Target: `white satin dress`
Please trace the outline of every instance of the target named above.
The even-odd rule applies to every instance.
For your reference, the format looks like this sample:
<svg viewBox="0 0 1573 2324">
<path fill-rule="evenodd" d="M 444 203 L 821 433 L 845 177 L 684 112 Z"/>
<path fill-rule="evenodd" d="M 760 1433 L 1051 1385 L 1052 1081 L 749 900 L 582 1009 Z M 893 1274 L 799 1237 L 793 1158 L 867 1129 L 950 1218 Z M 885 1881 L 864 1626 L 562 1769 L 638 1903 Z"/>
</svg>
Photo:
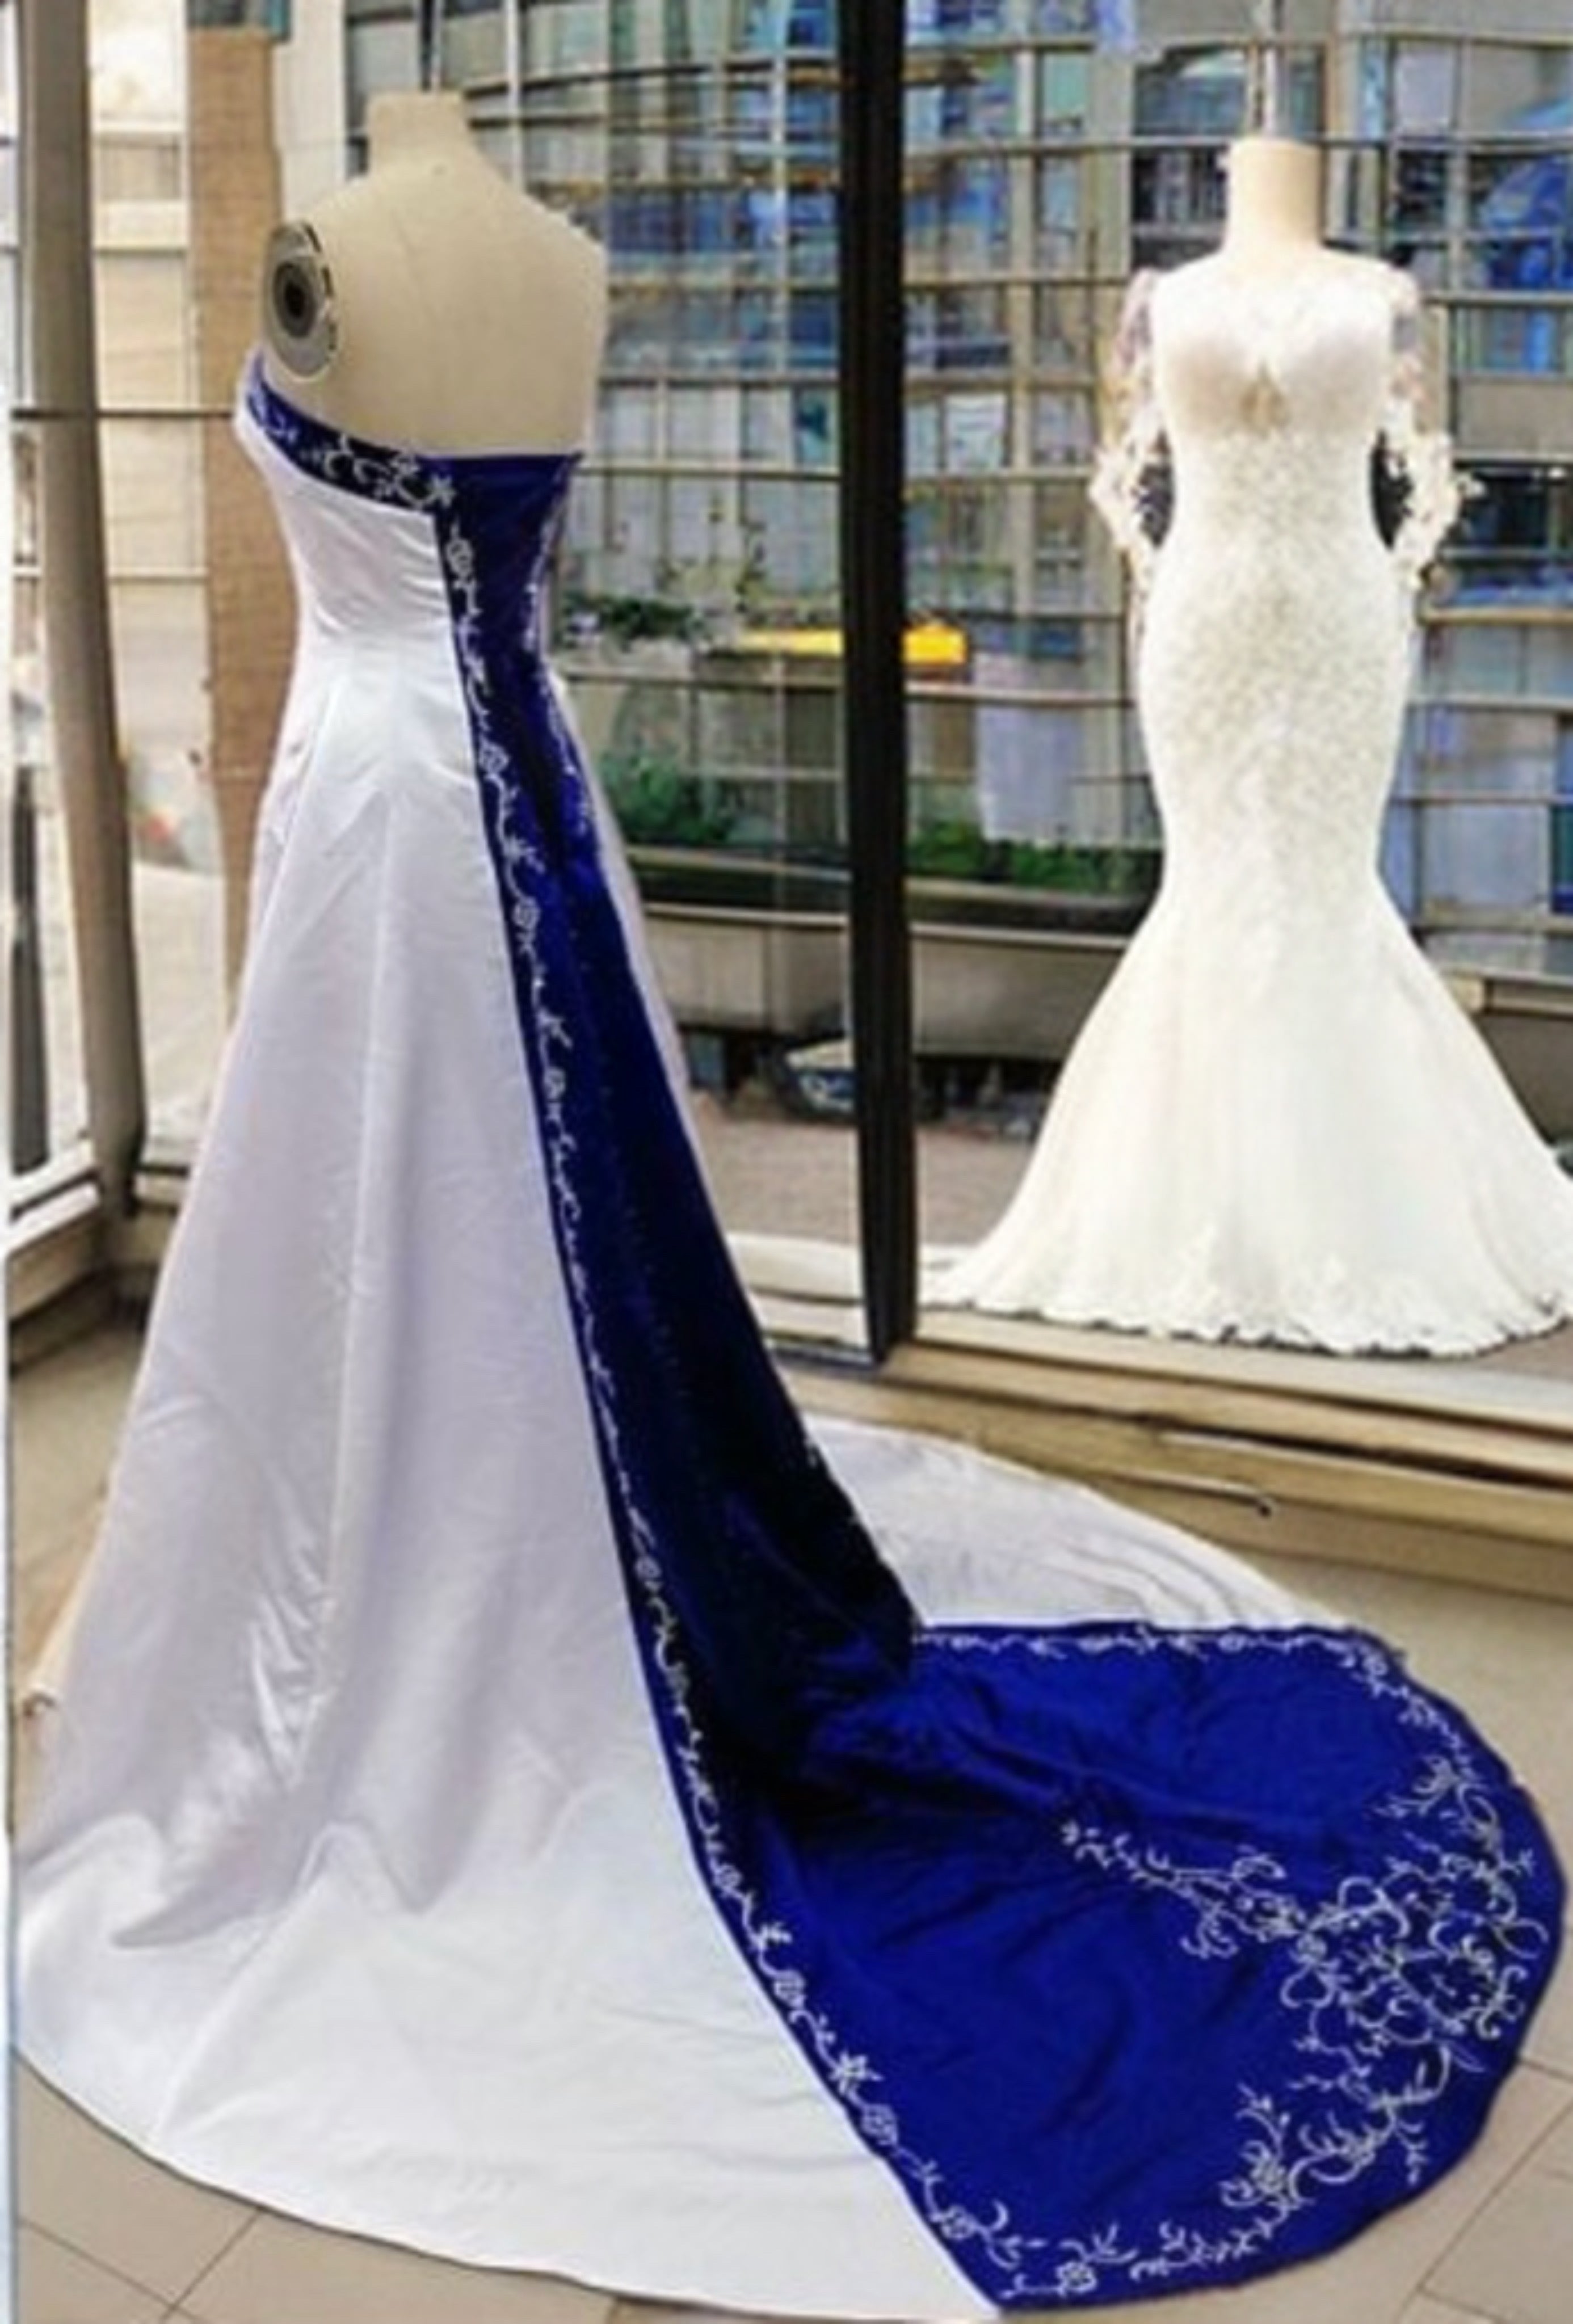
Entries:
<svg viewBox="0 0 1573 2324">
<path fill-rule="evenodd" d="M 285 2212 L 467 2260 L 779 2314 L 944 2320 L 1235 2278 L 1337 2240 L 1448 2166 L 1476 2134 L 1550 1967 L 1560 1889 L 1528 1805 L 1486 1746 L 1374 1644 L 1325 1624 L 1230 1558 L 1100 1499 L 931 1443 L 841 1427 L 808 1445 L 729 1273 L 659 1045 L 636 910 L 538 639 L 540 583 L 574 463 L 549 456 L 442 461 L 347 440 L 299 415 L 254 374 L 241 424 L 290 537 L 302 597 L 301 650 L 261 831 L 253 937 L 234 1035 L 172 1247 L 17 1858 L 19 2039 L 45 2077 L 161 2163 Z M 1197 2127 L 1176 2145 L 1177 2089 Z"/>
</svg>

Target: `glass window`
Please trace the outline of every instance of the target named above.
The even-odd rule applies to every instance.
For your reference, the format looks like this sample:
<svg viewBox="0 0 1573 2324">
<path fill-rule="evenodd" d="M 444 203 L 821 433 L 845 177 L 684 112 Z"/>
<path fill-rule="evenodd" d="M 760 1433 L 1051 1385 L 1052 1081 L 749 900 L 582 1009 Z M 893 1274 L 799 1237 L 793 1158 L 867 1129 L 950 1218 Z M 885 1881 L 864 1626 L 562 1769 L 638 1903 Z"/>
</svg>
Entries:
<svg viewBox="0 0 1573 2324">
<path fill-rule="evenodd" d="M 630 812 L 643 840 L 829 853 L 839 844 L 834 639 L 782 652 L 781 631 L 834 631 L 837 616 L 837 8 L 819 0 L 449 0 L 442 60 L 504 166 L 597 232 L 613 263 L 613 312 L 594 460 L 573 497 L 559 593 L 565 644 L 595 676 L 588 722 L 633 768 Z M 932 858 L 1020 889 L 1108 871 L 1078 861 L 1114 833 L 1146 844 L 1154 829 L 1130 708 L 1121 580 L 1085 502 L 1099 364 L 1118 285 L 1135 265 L 1180 263 L 1216 242 L 1224 207 L 1217 154 L 1250 108 L 1245 6 L 1140 7 L 1134 0 L 906 0 L 910 601 L 949 623 L 955 663 L 913 682 L 913 753 Z M 1464 894 L 1573 904 L 1573 773 L 1552 775 L 1551 722 L 1573 719 L 1573 622 L 1545 617 L 1573 607 L 1573 519 L 1548 383 L 1573 373 L 1573 36 L 1513 39 L 1489 5 L 1455 38 L 1427 6 L 1330 8 L 1289 12 L 1319 37 L 1285 53 L 1285 99 L 1295 126 L 1322 121 L 1324 74 L 1337 76 L 1341 232 L 1402 260 L 1449 294 L 1464 464 L 1483 481 L 1449 551 L 1427 683 L 1440 710 L 1467 696 L 1526 713 L 1527 726 L 1443 730 L 1388 853 L 1421 913 Z M 178 38 L 158 39 L 155 100 L 108 126 L 97 152 L 103 380 L 117 416 L 107 440 L 125 743 L 145 885 L 172 830 L 194 863 L 206 844 L 202 477 L 176 427 L 145 415 L 190 401 L 190 260 Z M 356 120 L 370 91 L 413 84 L 415 0 L 345 0 L 345 45 Z M 1523 819 L 1473 889 L 1460 866 L 1492 855 L 1491 800 Z M 1468 795 L 1436 852 L 1425 819 L 1445 782 Z M 194 886 L 148 905 L 197 943 Z M 208 15 L 257 20 L 272 0 L 214 0 Z M 504 35 L 517 44 L 521 87 L 510 92 Z M 0 143 L 0 215 L 15 208 Z M 0 311 L 14 267 L 0 245 Z"/>
<path fill-rule="evenodd" d="M 736 301 L 736 343 L 737 361 L 746 369 L 777 371 L 785 368 L 785 296 L 774 290 L 741 291 Z"/>
<path fill-rule="evenodd" d="M 1133 79 L 1133 128 L 1139 136 L 1231 137 L 1244 124 L 1246 87 L 1245 52 L 1235 49 L 1171 51 L 1154 61 L 1139 63 Z"/>
<path fill-rule="evenodd" d="M 909 366 L 915 370 L 986 371 L 1006 367 L 1011 358 L 1004 291 L 999 287 L 986 286 L 970 290 L 948 289 L 910 293 L 907 303 L 907 352 Z"/>
<path fill-rule="evenodd" d="M 734 302 L 726 292 L 695 290 L 674 294 L 670 304 L 671 345 L 667 358 L 673 370 L 729 372 L 737 366 Z"/>
<path fill-rule="evenodd" d="M 834 467 L 837 456 L 838 405 L 834 392 L 828 389 L 804 388 L 794 391 L 791 400 L 792 421 L 791 454 L 798 466 L 815 468 Z"/>
<path fill-rule="evenodd" d="M 441 17 L 441 80 L 444 87 L 465 88 L 501 76 L 506 69 L 506 38 L 504 7 L 495 0 L 447 0 Z"/>
<path fill-rule="evenodd" d="M 792 456 L 793 445 L 790 401 L 786 391 L 750 388 L 743 390 L 743 451 L 746 460 L 771 465 L 785 465 Z"/>
<path fill-rule="evenodd" d="M 789 300 L 790 360 L 793 364 L 814 370 L 828 370 L 835 364 L 837 346 L 838 323 L 837 301 L 831 291 L 797 291 Z"/>
<path fill-rule="evenodd" d="M 1506 290 L 1573 290 L 1573 160 L 1566 147 L 1498 149 L 1471 153 L 1468 161 L 1468 219 L 1472 243 L 1472 279 L 1482 287 Z"/>
<path fill-rule="evenodd" d="M 347 76 L 352 128 L 364 125 L 366 106 L 372 97 L 385 91 L 403 91 L 418 86 L 420 78 L 418 32 L 412 14 L 392 20 L 347 24 Z"/>
<path fill-rule="evenodd" d="M 941 464 L 941 446 L 940 430 L 942 399 L 935 396 L 910 395 L 906 401 L 906 467 L 909 477 L 919 478 L 938 475 Z"/>
<path fill-rule="evenodd" d="M 828 687 L 793 687 L 784 696 L 786 763 L 794 769 L 830 775 L 836 771 L 839 756 L 838 697 Z"/>
<path fill-rule="evenodd" d="M 10 872 L 17 901 L 32 899 L 34 909 L 8 921 L 13 949 L 10 1033 L 14 1071 L 11 1130 L 14 1165 L 20 1176 L 73 1148 L 85 1133 L 87 1111 L 64 810 L 60 796 L 40 604 L 36 436 L 24 426 L 14 434 L 16 579 L 11 696 L 14 760 Z"/>
<path fill-rule="evenodd" d="M 1393 158 L 1389 180 L 1387 235 L 1401 245 L 1411 237 L 1437 235 L 1445 232 L 1448 221 L 1450 155 L 1446 147 L 1420 147 L 1399 150 Z"/>
<path fill-rule="evenodd" d="M 749 545 L 750 560 L 762 596 L 806 611 L 833 599 L 837 585 L 838 536 L 835 488 L 831 484 L 748 480 L 743 485 L 744 524 Z"/>
<path fill-rule="evenodd" d="M 1196 256 L 1217 242 L 1225 213 L 1226 189 L 1221 165 L 1221 147 L 1181 148 L 1136 152 L 1132 159 L 1132 267 L 1169 267 Z"/>
<path fill-rule="evenodd" d="M 1388 135 L 1392 82 L 1392 48 L 1384 42 L 1370 41 L 1363 43 L 1358 53 L 1356 106 L 1359 137 L 1368 141 L 1381 141 Z"/>
<path fill-rule="evenodd" d="M 1455 360 L 1461 371 L 1559 375 L 1573 368 L 1568 351 L 1568 316 L 1559 309 L 1503 303 L 1488 306 L 1468 305 L 1455 310 Z"/>
<path fill-rule="evenodd" d="M 976 53 L 948 51 L 944 57 L 935 59 L 923 78 L 907 88 L 905 97 L 907 136 L 912 149 L 948 143 L 969 143 L 1010 137 L 1016 130 L 1015 66 L 1012 57 L 981 58 Z"/>
<path fill-rule="evenodd" d="M 1086 283 L 1064 283 L 1037 292 L 1035 299 L 1035 360 L 1041 371 L 1071 373 L 1079 382 L 1090 378 L 1095 371 L 1090 289 Z"/>
<path fill-rule="evenodd" d="M 726 536 L 726 498 L 708 480 L 673 476 L 666 481 L 665 557 L 662 570 L 663 588 L 696 607 L 713 599 L 720 581 L 728 545 Z"/>
<path fill-rule="evenodd" d="M 794 273 L 835 274 L 837 266 L 838 203 L 834 188 L 800 185 L 792 188 L 787 198 L 786 214 L 787 244 Z"/>
<path fill-rule="evenodd" d="M 1039 269 L 1050 272 L 1072 272 L 1086 263 L 1083 236 L 1083 179 L 1085 164 L 1080 157 L 1059 156 L 1039 163 L 1037 170 L 1037 226 Z"/>
<path fill-rule="evenodd" d="M 1398 136 L 1424 138 L 1450 131 L 1454 127 L 1457 102 L 1458 51 L 1453 45 L 1428 42 L 1402 42 L 1393 44 L 1391 78 L 1392 105 L 1391 130 Z"/>
<path fill-rule="evenodd" d="M 1176 49 L 1136 67 L 1133 93 L 1133 126 L 1138 136 L 1221 140 L 1235 136 L 1245 127 L 1252 85 L 1252 66 L 1245 50 L 1232 48 Z M 1323 120 L 1322 60 L 1317 51 L 1291 50 L 1279 52 L 1280 100 L 1290 134 L 1315 134 Z"/>
<path fill-rule="evenodd" d="M 1573 48 L 1567 41 L 1519 46 L 1485 41 L 1472 43 L 1467 51 L 1464 129 L 1470 138 L 1515 136 L 1531 132 L 1557 141 L 1565 139 L 1573 122 Z"/>
<path fill-rule="evenodd" d="M 94 194 L 96 202 L 106 210 L 178 202 L 183 191 L 181 153 L 179 140 L 160 136 L 130 138 L 104 136 L 96 140 L 94 152 Z M 0 215 L 14 214 L 14 154 L 7 149 L 5 164 L 11 182 L 0 187 Z"/>
<path fill-rule="evenodd" d="M 1010 237 L 1010 180 L 1007 166 L 1001 161 L 977 157 L 930 164 L 911 187 L 907 196 L 907 237 L 910 250 L 916 255 L 941 258 L 953 267 L 989 267 L 1003 264 L 1008 256 Z"/>
<path fill-rule="evenodd" d="M 737 453 L 737 410 L 736 395 L 726 390 L 675 386 L 668 392 L 668 450 L 674 459 L 736 462 Z"/>
<path fill-rule="evenodd" d="M 786 106 L 787 141 L 794 160 L 831 164 L 836 155 L 837 110 L 834 87 L 826 78 L 795 75 L 788 82 Z"/>
<path fill-rule="evenodd" d="M 1550 903 L 1553 912 L 1573 915 L 1573 719 L 1559 721 L 1554 778 L 1555 798 L 1551 812 Z"/>
<path fill-rule="evenodd" d="M 109 564 L 113 574 L 195 576 L 201 571 L 205 556 L 199 447 L 195 429 L 181 420 L 126 419 L 106 420 L 101 437 Z"/>
<path fill-rule="evenodd" d="M 945 470 L 949 474 L 987 472 L 1002 468 L 1008 464 L 1009 401 L 1004 392 L 952 393 L 944 399 L 943 454 Z"/>
<path fill-rule="evenodd" d="M 736 687 L 724 690 L 709 689 L 697 695 L 701 763 L 718 768 L 763 773 L 774 770 L 783 756 L 780 715 L 782 697 L 773 691 Z"/>
<path fill-rule="evenodd" d="M 649 475 L 614 473 L 607 480 L 608 545 L 616 566 L 618 587 L 650 591 L 665 551 L 662 523 L 662 499 L 659 481 Z"/>
<path fill-rule="evenodd" d="M 1513 466 L 1477 463 L 1471 469 L 1477 490 L 1466 502 L 1449 556 L 1460 592 L 1466 598 L 1485 600 L 1526 597 L 1573 603 L 1573 481 L 1565 466 Z"/>
<path fill-rule="evenodd" d="M 648 458 L 654 451 L 656 437 L 656 407 L 654 392 L 648 388 L 607 386 L 600 397 L 597 449 L 606 457 Z"/>
<path fill-rule="evenodd" d="M 1084 464 L 1090 458 L 1094 438 L 1093 403 L 1089 390 L 1055 390 L 1039 392 L 1033 398 L 1033 429 L 1032 446 L 1034 465 L 1050 466 Z"/>
<path fill-rule="evenodd" d="M 680 7 L 668 10 L 666 32 L 666 57 L 672 61 L 703 60 L 725 57 L 732 33 L 735 11 L 733 0 L 683 0 Z"/>
<path fill-rule="evenodd" d="M 1038 130 L 1044 138 L 1078 137 L 1085 134 L 1089 124 L 1090 68 L 1087 55 L 1075 51 L 1045 51 L 1039 60 Z"/>
<path fill-rule="evenodd" d="M 910 503 L 909 535 L 916 594 L 924 604 L 938 610 L 964 611 L 975 604 L 1009 608 L 1012 581 L 1007 526 L 1007 496 L 995 487 L 959 483 L 914 491 Z"/>
<path fill-rule="evenodd" d="M 1034 555 L 1034 604 L 1038 611 L 1078 611 L 1085 601 L 1087 513 L 1085 492 L 1078 486 L 1057 484 L 1039 486 L 1035 495 L 1033 528 Z"/>
<path fill-rule="evenodd" d="M 608 54 L 608 12 L 602 0 L 534 0 L 534 4 L 519 9 L 526 64 L 532 75 L 559 71 L 582 71 L 606 64 Z"/>
</svg>

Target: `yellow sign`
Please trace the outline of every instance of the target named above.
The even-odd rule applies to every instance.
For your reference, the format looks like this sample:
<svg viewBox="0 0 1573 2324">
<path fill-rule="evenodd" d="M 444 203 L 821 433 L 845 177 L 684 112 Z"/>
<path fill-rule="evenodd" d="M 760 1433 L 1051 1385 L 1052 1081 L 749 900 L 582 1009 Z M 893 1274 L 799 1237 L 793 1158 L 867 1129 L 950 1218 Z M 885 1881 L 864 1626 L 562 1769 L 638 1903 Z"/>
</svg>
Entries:
<svg viewBox="0 0 1573 2324">
<path fill-rule="evenodd" d="M 843 632 L 837 628 L 787 630 L 747 630 L 740 632 L 725 650 L 751 654 L 776 654 L 796 658 L 840 659 L 844 650 Z M 944 622 L 932 620 L 909 626 L 904 637 L 903 659 L 907 669 L 955 669 L 965 665 L 969 645 L 965 632 Z"/>
</svg>

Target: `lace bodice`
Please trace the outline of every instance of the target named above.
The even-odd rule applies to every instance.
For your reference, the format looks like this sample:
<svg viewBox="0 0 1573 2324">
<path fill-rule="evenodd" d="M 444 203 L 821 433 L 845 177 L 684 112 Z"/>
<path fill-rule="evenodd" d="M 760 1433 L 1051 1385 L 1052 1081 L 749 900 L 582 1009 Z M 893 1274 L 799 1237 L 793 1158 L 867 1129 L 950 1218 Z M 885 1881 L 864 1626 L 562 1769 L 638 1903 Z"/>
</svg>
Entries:
<svg viewBox="0 0 1573 2324">
<path fill-rule="evenodd" d="M 1133 281 L 1110 361 L 1111 420 L 1095 469 L 1092 497 L 1131 566 L 1140 602 L 1153 575 L 1171 499 L 1177 509 L 1186 484 L 1241 492 L 1246 519 L 1262 479 L 1292 461 L 1299 473 L 1295 521 L 1367 521 L 1371 510 L 1370 459 L 1379 445 L 1398 482 L 1380 512 L 1396 570 L 1412 588 L 1457 515 L 1461 497 L 1447 436 L 1421 418 L 1419 295 L 1411 278 L 1375 263 L 1319 263 L 1273 281 L 1245 281 L 1217 256 L 1163 275 L 1143 273 Z M 1166 454 L 1173 461 L 1173 483 L 1158 481 Z"/>
</svg>

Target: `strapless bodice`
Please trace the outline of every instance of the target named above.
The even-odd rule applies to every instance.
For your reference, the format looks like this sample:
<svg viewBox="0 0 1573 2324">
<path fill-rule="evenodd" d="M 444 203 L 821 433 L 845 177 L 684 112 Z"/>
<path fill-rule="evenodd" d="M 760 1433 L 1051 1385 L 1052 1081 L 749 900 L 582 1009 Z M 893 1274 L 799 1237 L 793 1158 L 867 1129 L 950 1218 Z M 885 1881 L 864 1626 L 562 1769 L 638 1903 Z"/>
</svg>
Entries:
<svg viewBox="0 0 1573 2324">
<path fill-rule="evenodd" d="M 241 440 L 263 473 L 290 549 L 307 635 L 355 646 L 448 626 L 455 601 L 484 558 L 490 610 L 505 613 L 526 650 L 539 650 L 540 589 L 579 456 L 572 453 L 430 454 L 375 444 L 326 426 L 293 405 L 267 381 L 259 357 L 253 357 L 244 379 L 236 424 Z M 441 515 L 441 555 L 435 554 L 430 518 Z"/>
</svg>

